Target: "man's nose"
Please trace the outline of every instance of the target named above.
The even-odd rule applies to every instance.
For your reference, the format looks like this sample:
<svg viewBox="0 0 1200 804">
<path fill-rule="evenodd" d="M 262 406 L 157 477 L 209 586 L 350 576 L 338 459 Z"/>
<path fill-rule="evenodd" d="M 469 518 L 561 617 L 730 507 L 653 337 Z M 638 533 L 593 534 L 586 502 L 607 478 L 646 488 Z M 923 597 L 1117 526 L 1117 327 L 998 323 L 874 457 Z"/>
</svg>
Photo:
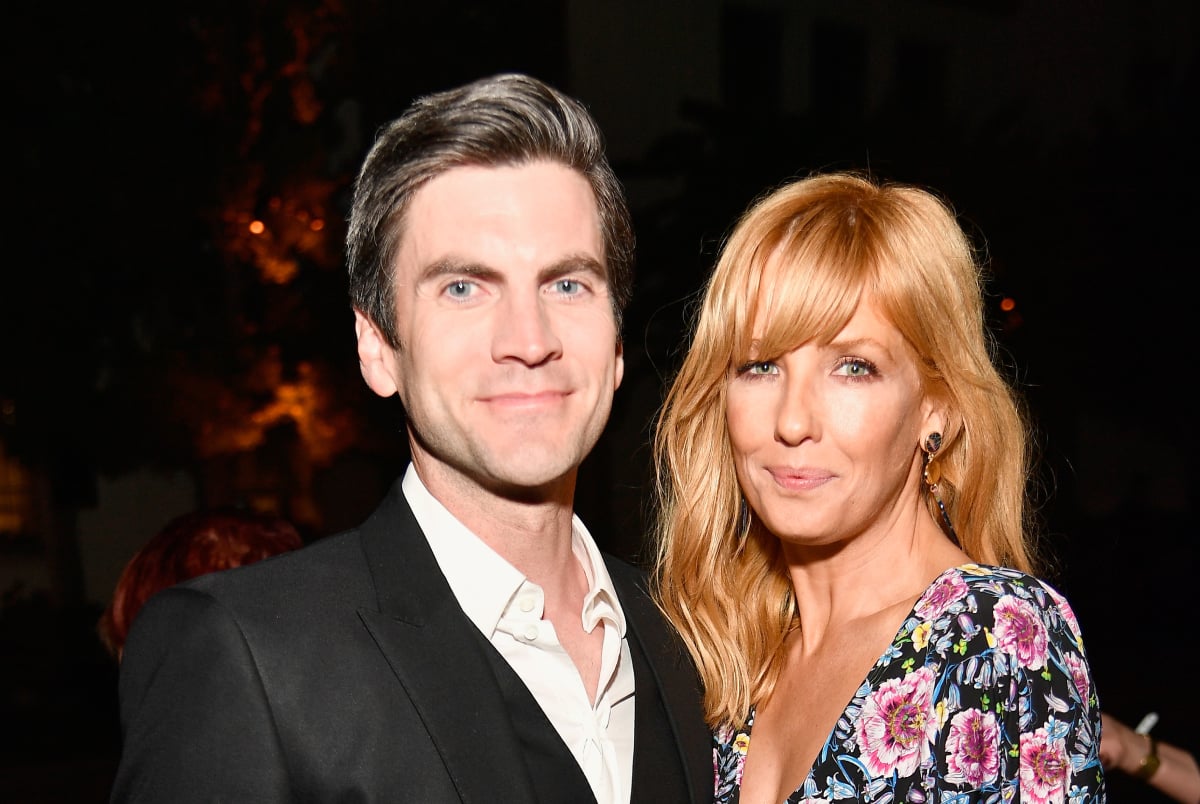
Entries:
<svg viewBox="0 0 1200 804">
<path fill-rule="evenodd" d="M 500 303 L 492 334 L 492 357 L 497 362 L 518 361 L 529 366 L 535 366 L 560 357 L 562 353 L 562 343 L 545 301 L 540 293 L 508 293 Z"/>
</svg>

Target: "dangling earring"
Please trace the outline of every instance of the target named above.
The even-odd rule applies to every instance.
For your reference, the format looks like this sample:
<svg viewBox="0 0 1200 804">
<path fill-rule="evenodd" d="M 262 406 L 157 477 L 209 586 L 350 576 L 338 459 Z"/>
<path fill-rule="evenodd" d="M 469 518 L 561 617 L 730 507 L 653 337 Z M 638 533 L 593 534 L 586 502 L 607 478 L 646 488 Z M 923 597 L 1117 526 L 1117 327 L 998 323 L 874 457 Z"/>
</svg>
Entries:
<svg viewBox="0 0 1200 804">
<path fill-rule="evenodd" d="M 745 542 L 749 534 L 751 522 L 749 507 L 743 495 L 740 501 L 739 534 L 738 532 L 739 542 Z"/>
<path fill-rule="evenodd" d="M 929 491 L 933 497 L 940 512 L 945 531 L 957 547 L 961 545 L 950 519 L 948 512 L 939 494 L 938 483 L 941 477 L 940 468 L 934 461 L 934 457 L 940 449 L 942 441 L 942 434 L 938 432 L 932 432 L 926 438 L 922 447 L 924 454 L 923 477 Z"/>
</svg>

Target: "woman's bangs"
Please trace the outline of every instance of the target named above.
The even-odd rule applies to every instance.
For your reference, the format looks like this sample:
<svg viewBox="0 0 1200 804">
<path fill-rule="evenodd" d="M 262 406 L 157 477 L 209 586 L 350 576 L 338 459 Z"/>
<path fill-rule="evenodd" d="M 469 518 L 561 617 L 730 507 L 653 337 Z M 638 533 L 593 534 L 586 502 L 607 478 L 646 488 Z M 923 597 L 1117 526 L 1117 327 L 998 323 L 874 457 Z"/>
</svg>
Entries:
<svg viewBox="0 0 1200 804">
<path fill-rule="evenodd" d="M 746 344 L 745 358 L 773 358 L 810 342 L 828 343 L 843 329 L 852 317 L 861 297 L 864 283 L 861 276 L 840 260 L 812 259 L 810 255 L 792 255 L 781 249 L 764 265 L 752 317 L 753 342 Z"/>
</svg>

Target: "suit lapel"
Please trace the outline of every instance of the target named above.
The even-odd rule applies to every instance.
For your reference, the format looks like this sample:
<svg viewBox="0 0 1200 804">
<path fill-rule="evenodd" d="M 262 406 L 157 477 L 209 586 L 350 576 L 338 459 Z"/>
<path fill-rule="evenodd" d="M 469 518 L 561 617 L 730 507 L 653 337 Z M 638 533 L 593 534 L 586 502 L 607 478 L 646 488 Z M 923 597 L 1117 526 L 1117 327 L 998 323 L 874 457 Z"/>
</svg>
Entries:
<svg viewBox="0 0 1200 804">
<path fill-rule="evenodd" d="M 362 546 L 375 586 L 378 609 L 360 608 L 360 617 L 411 700 L 460 795 L 463 802 L 535 801 L 535 794 L 504 699 L 472 623 L 458 605 L 396 481 L 387 498 L 360 529 Z M 693 801 L 711 801 L 712 787 L 711 736 L 703 722 L 697 677 L 678 639 L 671 633 L 644 589 L 644 574 L 627 564 L 609 559 L 608 566 L 626 615 L 630 636 L 636 643 L 635 675 L 639 700 L 655 687 L 661 697 Z M 659 770 L 651 763 L 639 762 L 635 751 L 633 801 L 672 800 L 657 796 Z M 637 706 L 635 717 L 635 743 L 648 737 L 646 707 Z"/>
<path fill-rule="evenodd" d="M 360 609 L 358 613 L 413 703 L 464 802 L 534 801 L 534 793 L 499 687 L 471 623 L 457 603 L 407 503 L 397 481 L 386 500 L 361 529 L 362 543 L 378 595 L 378 610 Z"/>
<path fill-rule="evenodd" d="M 665 776 L 650 758 L 655 752 L 637 748 L 653 733 L 648 719 L 654 715 L 654 708 L 648 705 L 655 689 L 661 698 L 677 751 L 675 759 L 682 765 L 688 788 L 689 800 L 695 802 L 711 802 L 713 772 L 710 733 L 703 719 L 699 682 L 682 644 L 669 629 L 645 588 L 645 575 L 629 565 L 606 557 L 606 562 L 618 592 L 629 628 L 636 675 L 635 749 L 632 792 L 634 801 L 667 800 L 678 791 L 660 790 Z"/>
</svg>

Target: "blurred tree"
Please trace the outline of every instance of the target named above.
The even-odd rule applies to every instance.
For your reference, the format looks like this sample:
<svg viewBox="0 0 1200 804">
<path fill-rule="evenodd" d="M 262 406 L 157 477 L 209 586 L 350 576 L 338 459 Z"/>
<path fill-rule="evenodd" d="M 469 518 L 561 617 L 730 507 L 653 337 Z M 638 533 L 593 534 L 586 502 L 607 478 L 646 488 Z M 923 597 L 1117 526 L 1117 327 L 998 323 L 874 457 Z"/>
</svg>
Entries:
<svg viewBox="0 0 1200 804">
<path fill-rule="evenodd" d="M 565 72 L 564 3 L 526 0 L 504 6 L 474 1 L 415 7 L 367 0 L 188 2 L 140 8 L 22 6 L 17 14 L 9 74 L 21 76 L 10 103 L 14 140 L 13 255 L 0 298 L 0 430 L 7 452 L 47 482 L 39 525 L 62 601 L 82 592 L 73 513 L 95 503 L 95 477 L 146 467 L 189 470 L 201 484 L 201 502 L 217 504 L 274 482 L 283 511 L 312 533 L 326 519 L 313 494 L 314 477 L 340 455 L 375 456 L 392 470 L 404 449 L 398 407 L 372 398 L 358 376 L 341 256 L 350 184 L 374 129 L 418 95 L 499 70 L 528 70 L 561 84 Z M 494 34 L 502 26 L 514 32 L 502 40 Z"/>
</svg>

